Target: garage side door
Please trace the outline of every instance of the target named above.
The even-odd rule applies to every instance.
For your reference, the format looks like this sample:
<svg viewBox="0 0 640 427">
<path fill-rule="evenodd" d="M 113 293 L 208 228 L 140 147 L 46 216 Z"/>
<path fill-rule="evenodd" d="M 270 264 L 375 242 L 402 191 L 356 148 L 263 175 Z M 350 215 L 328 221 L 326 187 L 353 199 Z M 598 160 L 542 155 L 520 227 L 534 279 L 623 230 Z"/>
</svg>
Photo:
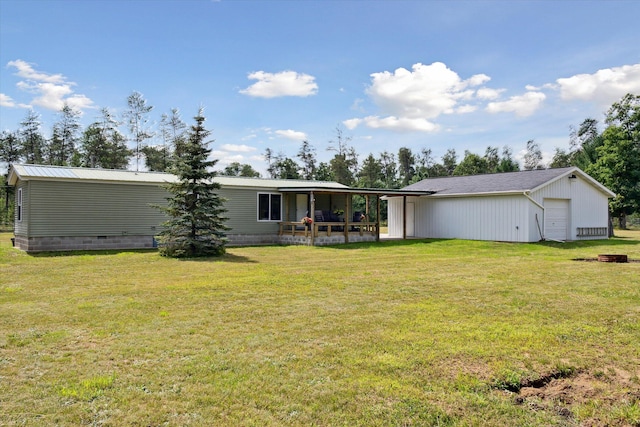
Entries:
<svg viewBox="0 0 640 427">
<path fill-rule="evenodd" d="M 549 240 L 559 240 L 564 241 L 568 239 L 569 215 L 569 200 L 549 199 L 544 199 L 545 214 L 544 227 L 545 238 Z"/>
</svg>

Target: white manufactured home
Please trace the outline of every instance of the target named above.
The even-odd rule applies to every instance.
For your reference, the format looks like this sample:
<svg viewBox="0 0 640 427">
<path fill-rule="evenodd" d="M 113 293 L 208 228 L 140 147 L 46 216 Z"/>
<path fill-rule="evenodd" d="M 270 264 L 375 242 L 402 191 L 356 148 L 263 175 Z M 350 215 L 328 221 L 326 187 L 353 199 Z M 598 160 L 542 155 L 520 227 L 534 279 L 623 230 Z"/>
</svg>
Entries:
<svg viewBox="0 0 640 427">
<path fill-rule="evenodd" d="M 446 238 L 516 242 L 535 242 L 543 240 L 555 240 L 560 241 L 608 238 L 608 201 L 616 195 L 577 167 L 468 176 L 460 176 L 426 179 L 402 189 L 408 191 L 423 191 L 430 194 L 417 197 L 405 196 L 388 198 L 389 237 Z"/>
</svg>

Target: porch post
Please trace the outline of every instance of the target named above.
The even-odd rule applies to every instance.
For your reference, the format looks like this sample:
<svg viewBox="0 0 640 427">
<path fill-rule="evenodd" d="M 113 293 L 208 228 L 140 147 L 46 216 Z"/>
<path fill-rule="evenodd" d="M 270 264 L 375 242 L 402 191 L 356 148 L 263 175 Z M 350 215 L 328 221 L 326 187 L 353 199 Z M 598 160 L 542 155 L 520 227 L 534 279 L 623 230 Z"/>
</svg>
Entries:
<svg viewBox="0 0 640 427">
<path fill-rule="evenodd" d="M 345 198 L 346 200 L 346 205 L 345 218 L 344 229 L 345 243 L 349 243 L 349 231 L 348 226 L 349 220 L 348 220 L 351 210 L 351 201 L 352 195 L 348 193 Z"/>
<path fill-rule="evenodd" d="M 406 237 L 407 221 L 407 195 L 403 196 L 403 240 L 406 240 L 407 236 Z"/>
<path fill-rule="evenodd" d="M 289 211 L 288 206 L 289 208 L 289 202 L 290 194 L 286 193 L 284 193 L 284 206 L 285 216 L 284 220 L 287 221 L 289 221 Z"/>
<path fill-rule="evenodd" d="M 315 230 L 317 226 L 315 223 L 315 199 L 313 191 L 310 191 L 310 208 L 309 217 L 313 219 L 313 221 L 311 224 L 311 246 L 314 246 Z"/>
<path fill-rule="evenodd" d="M 381 195 L 379 194 L 375 197 L 377 197 L 376 206 L 376 223 L 377 221 L 376 228 L 376 241 L 379 242 L 380 240 L 380 236 L 381 216 L 381 206 L 380 199 Z"/>
<path fill-rule="evenodd" d="M 366 195 L 365 196 L 366 201 L 365 204 L 365 214 L 369 219 L 370 207 L 369 208 L 370 201 L 370 195 L 368 194 Z"/>
</svg>

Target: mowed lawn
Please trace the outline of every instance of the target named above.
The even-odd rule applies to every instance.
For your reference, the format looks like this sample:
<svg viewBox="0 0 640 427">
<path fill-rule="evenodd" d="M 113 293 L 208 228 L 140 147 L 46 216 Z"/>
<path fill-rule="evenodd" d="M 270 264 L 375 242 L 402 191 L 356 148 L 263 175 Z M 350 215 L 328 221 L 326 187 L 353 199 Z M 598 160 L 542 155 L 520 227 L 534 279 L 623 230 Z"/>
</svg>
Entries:
<svg viewBox="0 0 640 427">
<path fill-rule="evenodd" d="M 452 240 L 410 240 L 328 247 L 264 247 L 230 248 L 222 259 L 172 260 L 149 251 L 27 255 L 10 247 L 10 234 L 0 234 L 0 425 L 218 426 L 549 426 L 640 426 L 640 261 L 621 264 L 575 261 L 607 253 L 626 254 L 633 260 L 640 260 L 640 232 L 619 232 L 620 238 L 596 242 L 517 244 Z"/>
</svg>

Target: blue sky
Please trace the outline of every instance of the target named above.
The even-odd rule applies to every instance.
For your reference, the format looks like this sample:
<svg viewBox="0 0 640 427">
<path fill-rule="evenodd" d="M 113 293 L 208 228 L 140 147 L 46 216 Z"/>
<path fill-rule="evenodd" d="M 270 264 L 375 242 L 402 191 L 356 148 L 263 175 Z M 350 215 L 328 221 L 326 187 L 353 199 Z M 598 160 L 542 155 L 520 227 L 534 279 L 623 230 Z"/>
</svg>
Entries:
<svg viewBox="0 0 640 427">
<path fill-rule="evenodd" d="M 232 161 L 250 164 L 264 173 L 265 163 L 261 156 L 267 147 L 294 158 L 304 138 L 316 148 L 319 160 L 328 161 L 333 154 L 326 149 L 340 125 L 363 160 L 366 155 L 408 147 L 416 152 L 429 147 L 438 161 L 448 148 L 455 148 L 461 161 L 465 149 L 482 155 L 487 146 L 510 146 L 518 156 L 530 138 L 537 141 L 549 159 L 555 147 L 568 148 L 569 130 L 590 116 L 601 121 L 608 107 L 628 92 L 640 94 L 640 2 L 636 1 L 319 1 L 243 1 L 239 0 L 127 1 L 0 0 L 0 130 L 17 130 L 30 107 L 41 115 L 44 135 L 49 136 L 58 111 L 65 102 L 83 112 L 82 123 L 88 126 L 105 106 L 120 115 L 126 108 L 126 97 L 138 90 L 154 108 L 149 118 L 156 122 L 172 108 L 178 108 L 188 125 L 201 105 L 214 141 L 211 146 L 221 167 Z"/>
</svg>

